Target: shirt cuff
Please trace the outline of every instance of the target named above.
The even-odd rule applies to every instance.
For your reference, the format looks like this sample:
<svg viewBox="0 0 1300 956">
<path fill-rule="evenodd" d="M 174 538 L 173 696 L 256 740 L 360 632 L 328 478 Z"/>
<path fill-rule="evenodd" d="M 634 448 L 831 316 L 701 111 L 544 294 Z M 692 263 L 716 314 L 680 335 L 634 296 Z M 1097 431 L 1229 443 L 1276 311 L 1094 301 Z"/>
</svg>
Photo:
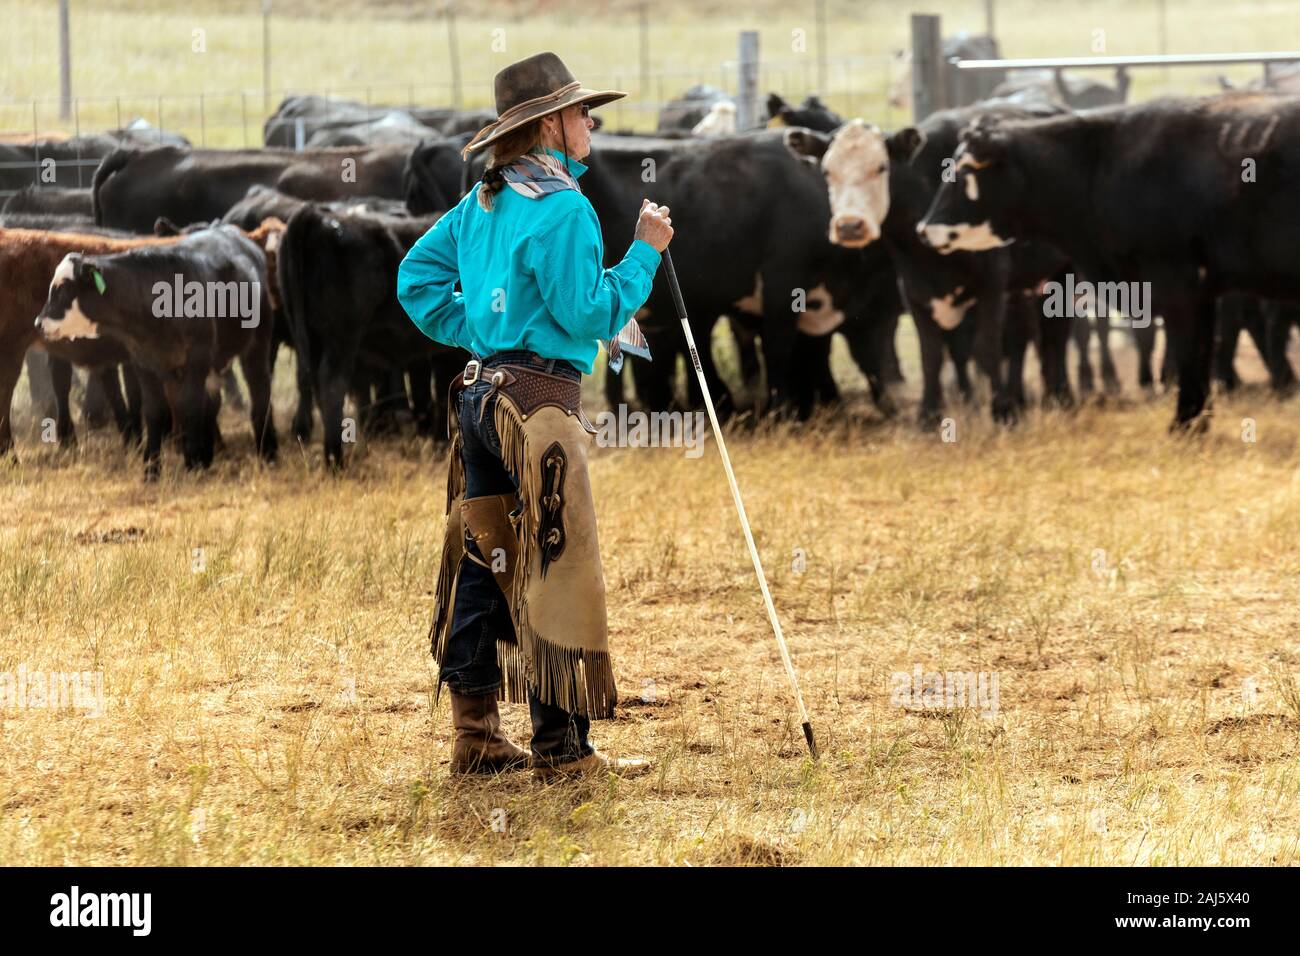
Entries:
<svg viewBox="0 0 1300 956">
<path fill-rule="evenodd" d="M 639 263 L 652 277 L 660 265 L 661 255 L 656 249 L 647 242 L 641 239 L 635 239 L 630 246 L 626 257 Z"/>
</svg>

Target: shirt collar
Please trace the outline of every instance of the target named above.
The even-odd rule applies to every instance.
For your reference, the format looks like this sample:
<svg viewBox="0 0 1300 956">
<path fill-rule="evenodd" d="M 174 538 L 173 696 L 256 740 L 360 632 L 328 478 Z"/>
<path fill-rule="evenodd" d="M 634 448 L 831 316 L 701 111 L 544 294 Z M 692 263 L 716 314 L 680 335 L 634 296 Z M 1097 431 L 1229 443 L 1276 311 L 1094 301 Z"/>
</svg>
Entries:
<svg viewBox="0 0 1300 956">
<path fill-rule="evenodd" d="M 586 171 L 588 167 L 576 159 L 570 156 L 568 157 L 560 150 L 553 148 L 546 148 L 546 152 L 554 157 L 564 163 L 567 157 L 568 167 L 572 173 L 575 179 L 579 177 Z"/>
</svg>

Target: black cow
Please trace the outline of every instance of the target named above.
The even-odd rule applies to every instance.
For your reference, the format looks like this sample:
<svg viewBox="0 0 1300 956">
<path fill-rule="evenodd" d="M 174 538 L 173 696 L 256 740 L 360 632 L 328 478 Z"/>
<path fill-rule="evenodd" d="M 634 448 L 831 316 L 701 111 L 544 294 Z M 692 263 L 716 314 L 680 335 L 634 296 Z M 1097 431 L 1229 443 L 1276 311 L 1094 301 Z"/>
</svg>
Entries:
<svg viewBox="0 0 1300 956">
<path fill-rule="evenodd" d="M 772 130 L 696 142 L 615 136 L 594 140 L 581 185 L 600 217 L 607 255 L 618 257 L 629 243 L 642 196 L 671 208 L 674 219 L 673 257 L 697 342 L 707 342 L 718 316 L 740 312 L 761 316 L 761 335 L 767 374 L 765 405 L 771 410 L 806 411 L 808 397 L 798 395 L 798 386 L 807 383 L 806 370 L 794 365 L 798 356 L 818 353 L 800 347 L 799 333 L 824 336 L 844 322 L 846 301 L 836 270 L 846 263 L 826 239 L 825 228 L 829 213 L 819 179 L 783 149 L 780 131 Z M 644 327 L 656 358 L 653 363 L 633 366 L 639 395 L 651 409 L 672 406 L 672 357 L 685 349 L 676 312 L 661 273 L 646 304 Z M 846 337 L 863 337 L 851 347 L 866 362 L 880 333 L 872 321 L 860 320 L 841 326 Z M 698 352 L 714 402 L 723 410 L 735 407 L 728 390 L 718 375 L 708 348 Z M 869 360 L 868 379 L 880 382 L 879 355 Z M 870 279 L 851 271 L 847 277 L 849 286 Z M 874 277 L 892 285 L 892 275 Z"/>
<path fill-rule="evenodd" d="M 326 466 L 337 469 L 344 464 L 343 404 L 350 387 L 374 379 L 378 371 L 395 368 L 409 370 L 418 420 L 423 430 L 432 432 L 435 424 L 445 421 L 446 407 L 442 400 L 451 373 L 463 368 L 468 355 L 432 342 L 412 323 L 396 298 L 397 270 L 406 253 L 442 214 L 419 218 L 391 217 L 352 212 L 332 212 L 307 203 L 291 217 L 278 252 L 279 282 L 300 365 L 310 369 L 324 429 L 324 450 Z M 436 368 L 440 395 L 436 403 L 429 387 Z"/>
<path fill-rule="evenodd" d="M 258 185 L 251 187 L 245 197 L 228 210 L 221 220 L 251 232 L 270 217 L 287 223 L 307 201 L 280 192 L 270 187 Z M 293 433 L 299 441 L 305 443 L 310 440 L 313 425 L 312 374 L 309 362 L 296 361 L 298 397 L 297 409 L 293 421 Z M 354 211 L 358 213 L 374 212 L 403 218 L 407 215 L 405 205 L 399 201 L 372 197 L 351 197 L 332 203 L 320 204 L 324 210 L 344 213 Z M 295 349 L 293 334 L 283 310 L 282 298 L 277 294 L 272 299 L 274 338 L 272 365 L 281 344 Z M 269 279 L 273 291 L 278 291 L 279 273 L 275 263 L 268 261 Z"/>
<path fill-rule="evenodd" d="M 831 132 L 843 125 L 843 119 L 831 110 L 815 95 L 808 96 L 798 108 L 787 103 L 778 93 L 770 93 L 767 102 L 769 125 L 774 125 L 772 121 L 779 121 L 776 125 L 807 128 L 822 132 Z"/>
<path fill-rule="evenodd" d="M 74 216 L 93 221 L 91 190 L 87 187 L 83 189 L 39 187 L 34 185 L 23 188 L 0 204 L 0 220 L 11 215 L 47 215 Z"/>
<path fill-rule="evenodd" d="M 889 136 L 857 119 L 830 136 L 797 129 L 786 131 L 786 142 L 791 151 L 817 161 L 825 175 L 831 203 L 830 237 L 840 245 L 860 248 L 882 238 L 896 269 L 921 345 L 924 385 L 919 417 L 925 428 L 938 422 L 942 405 L 941 374 L 945 346 L 962 378 L 969 347 L 993 388 L 993 416 L 1000 421 L 1013 421 L 1024 392 L 1004 379 L 1001 365 L 1007 292 L 1031 289 L 1060 271 L 1065 261 L 1048 247 L 1021 246 L 1012 254 L 964 254 L 959 257 L 942 257 L 919 240 L 916 226 L 949 169 L 945 164 L 963 127 L 989 112 L 1023 116 L 1027 112 L 1017 107 L 987 103 L 933 114 L 916 128 L 908 127 Z M 1071 331 L 1067 323 L 1045 325 L 1038 339 L 1047 353 L 1042 368 L 1049 373 L 1061 367 L 1059 356 Z M 1049 396 L 1069 402 L 1068 382 L 1054 377 L 1045 382 Z M 959 332 L 964 321 L 974 326 L 972 332 Z"/>
<path fill-rule="evenodd" d="M 411 147 L 397 145 L 300 151 L 273 149 L 251 150 L 183 149 L 164 147 L 148 150 L 117 150 L 107 156 L 96 171 L 92 188 L 96 223 L 143 233 L 151 231 L 157 219 L 166 218 L 180 227 L 219 219 L 255 185 L 267 185 L 299 198 L 326 201 L 352 196 L 401 197 L 402 173 Z"/>
<path fill-rule="evenodd" d="M 270 360 L 271 332 L 265 256 L 258 244 L 234 227 L 222 225 L 187 235 L 171 243 L 102 256 L 67 255 L 55 272 L 48 299 L 37 320 L 45 338 L 52 341 L 106 338 L 125 346 L 140 374 L 146 432 L 146 480 L 159 476 L 162 436 L 168 428 L 168 409 L 180 428 L 186 466 L 192 468 L 210 466 L 217 437 L 216 419 L 220 404 L 220 375 L 237 357 L 250 391 L 252 424 L 259 452 L 267 462 L 276 458 L 277 444 L 270 404 Z"/>
<path fill-rule="evenodd" d="M 423 137 L 433 132 L 443 136 L 476 131 L 496 119 L 495 111 L 485 109 L 459 110 L 448 108 L 411 107 L 404 109 L 370 106 L 359 102 L 314 95 L 287 96 L 264 125 L 264 142 L 266 146 L 294 148 L 297 144 L 300 123 L 304 145 L 308 145 L 317 134 L 349 130 L 366 130 L 385 136 L 384 125 L 413 130 L 408 123 L 413 122 L 424 128 Z M 368 143 L 393 140 L 363 140 Z"/>
<path fill-rule="evenodd" d="M 1135 106 L 1096 110 L 1077 115 L 976 127 L 966 133 L 954 157 L 958 176 L 939 191 L 922 225 L 929 240 L 942 251 L 985 249 L 1020 239 L 1041 239 L 1058 247 L 1093 281 L 1132 283 L 1130 295 L 1151 291 L 1150 311 L 1161 315 L 1178 370 L 1179 391 L 1174 428 L 1186 428 L 1202 415 L 1209 396 L 1217 296 L 1233 289 L 1286 299 L 1300 298 L 1300 263 L 1292 242 L 1300 201 L 1289 174 L 1300 155 L 1300 97 L 1233 93 L 1210 97 L 1166 99 Z"/>
</svg>

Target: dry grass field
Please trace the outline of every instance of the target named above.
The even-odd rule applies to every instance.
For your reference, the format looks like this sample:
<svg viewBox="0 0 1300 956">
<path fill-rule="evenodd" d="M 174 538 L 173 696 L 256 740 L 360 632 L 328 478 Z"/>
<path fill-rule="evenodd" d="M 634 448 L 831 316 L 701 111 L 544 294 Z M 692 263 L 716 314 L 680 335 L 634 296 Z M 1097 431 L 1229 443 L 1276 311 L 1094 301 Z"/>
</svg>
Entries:
<svg viewBox="0 0 1300 956">
<path fill-rule="evenodd" d="M 955 443 L 876 418 L 860 392 L 810 428 L 770 427 L 729 435 L 729 445 L 824 757 L 808 759 L 715 448 L 694 460 L 673 449 L 593 449 L 591 472 L 601 528 L 615 665 L 622 696 L 616 720 L 593 725 L 602 748 L 654 757 L 658 772 L 636 780 L 539 785 L 526 776 L 450 780 L 448 699 L 435 703 L 426 636 L 443 517 L 445 450 L 398 438 L 363 447 L 345 478 L 323 476 L 317 449 L 286 452 L 273 470 L 254 463 L 247 424 L 226 412 L 229 452 L 208 475 L 184 475 L 172 453 L 162 482 L 149 488 L 109 434 L 93 433 L 70 455 L 33 441 L 30 410 L 19 408 L 21 464 L 0 471 L 0 672 L 100 672 L 104 709 L 94 716 L 70 706 L 0 710 L 0 864 L 1297 864 L 1300 856 L 1300 418 L 1300 400 L 1278 403 L 1259 385 L 1219 401 L 1208 436 L 1169 438 L 1172 397 L 1139 398 L 1126 367 L 1127 396 L 1068 414 L 1034 412 L 1008 432 L 957 406 Z M 981 672 L 998 681 L 994 708 L 900 706 L 891 674 Z M 527 708 L 504 706 L 508 731 L 526 740 Z M 276 413 L 288 423 L 290 378 L 282 368 Z M 1240 368 L 1255 383 L 1264 376 L 1247 345 Z M 919 377 L 907 337 L 904 362 L 913 388 Z M 1241 441 L 1243 418 L 1255 421 L 1256 442 Z M 639 501 L 639 521 L 619 505 Z"/>
</svg>

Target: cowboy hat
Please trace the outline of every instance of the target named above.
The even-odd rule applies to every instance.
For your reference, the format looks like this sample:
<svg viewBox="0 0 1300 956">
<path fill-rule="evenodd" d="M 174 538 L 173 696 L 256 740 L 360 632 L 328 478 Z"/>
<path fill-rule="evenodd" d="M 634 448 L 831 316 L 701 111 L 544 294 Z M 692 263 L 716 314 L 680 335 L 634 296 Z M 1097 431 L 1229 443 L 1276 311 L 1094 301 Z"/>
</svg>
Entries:
<svg viewBox="0 0 1300 956">
<path fill-rule="evenodd" d="M 486 147 L 508 132 L 548 114 L 578 103 L 589 103 L 593 108 L 626 96 L 624 91 L 595 91 L 582 86 L 555 53 L 543 52 L 512 64 L 499 71 L 494 78 L 494 90 L 498 117 L 496 121 L 482 128 L 463 149 L 467 153 Z"/>
</svg>

